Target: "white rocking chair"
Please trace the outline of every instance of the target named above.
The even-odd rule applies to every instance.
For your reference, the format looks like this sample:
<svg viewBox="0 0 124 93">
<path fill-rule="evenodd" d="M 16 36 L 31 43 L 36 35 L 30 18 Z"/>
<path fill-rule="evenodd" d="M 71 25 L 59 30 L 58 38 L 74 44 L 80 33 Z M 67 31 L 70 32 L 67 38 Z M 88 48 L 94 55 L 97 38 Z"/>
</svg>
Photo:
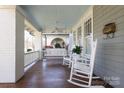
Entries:
<svg viewBox="0 0 124 93">
<path fill-rule="evenodd" d="M 70 56 L 66 57 L 67 56 L 63 57 L 63 65 L 68 65 L 70 69 L 72 62 L 71 64 L 72 61 L 70 60 L 74 59 L 72 57 L 72 53 L 70 53 Z"/>
<path fill-rule="evenodd" d="M 75 85 L 82 87 L 98 87 L 103 88 L 103 86 L 92 86 L 91 82 L 92 84 L 92 79 L 97 79 L 100 77 L 93 77 L 93 73 L 94 63 L 96 50 L 97 40 L 92 44 L 92 46 L 91 55 L 89 60 L 86 60 L 91 62 L 88 62 L 90 64 L 87 64 L 87 62 L 86 63 L 80 62 L 76 60 L 72 62 L 71 72 L 70 75 L 70 79 L 67 81 Z"/>
<path fill-rule="evenodd" d="M 84 61 L 82 62 L 88 64 L 90 60 L 90 55 L 86 54 L 82 57 L 79 59 L 78 59 L 72 54 L 68 57 L 63 57 L 63 65 L 68 65 L 70 69 L 71 65 L 72 67 L 72 62 L 74 62 L 74 60 L 78 60 L 76 61 L 80 60 L 78 61 L 82 60 Z"/>
</svg>

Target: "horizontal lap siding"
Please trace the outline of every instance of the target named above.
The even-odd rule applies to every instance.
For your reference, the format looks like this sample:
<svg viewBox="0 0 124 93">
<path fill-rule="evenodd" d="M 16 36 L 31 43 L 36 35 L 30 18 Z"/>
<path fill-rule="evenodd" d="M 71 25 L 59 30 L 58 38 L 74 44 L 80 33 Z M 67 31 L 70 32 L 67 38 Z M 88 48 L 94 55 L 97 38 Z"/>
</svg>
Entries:
<svg viewBox="0 0 124 93">
<path fill-rule="evenodd" d="M 95 71 L 94 69 L 95 74 L 99 75 L 100 76 L 104 79 L 104 77 L 119 77 L 120 79 L 120 84 L 116 84 L 116 82 L 110 84 L 114 87 L 124 87 L 124 6 L 104 6 L 100 5 L 102 6 L 94 6 L 93 13 L 93 18 L 94 30 L 93 28 L 94 33 L 94 37 L 96 40 L 96 38 L 98 39 L 98 43 L 96 56 L 95 63 Z M 105 24 L 106 24 L 111 22 L 115 22 L 116 26 L 117 33 L 116 31 L 115 36 L 116 37 L 112 39 L 108 39 L 106 40 L 104 39 L 105 37 L 102 32 Z"/>
</svg>

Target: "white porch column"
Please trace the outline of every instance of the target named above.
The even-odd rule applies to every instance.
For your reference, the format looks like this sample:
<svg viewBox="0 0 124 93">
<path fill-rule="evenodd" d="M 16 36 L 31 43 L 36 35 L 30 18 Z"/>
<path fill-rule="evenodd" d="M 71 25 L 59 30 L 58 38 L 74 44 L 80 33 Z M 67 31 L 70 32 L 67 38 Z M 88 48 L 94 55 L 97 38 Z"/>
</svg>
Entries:
<svg viewBox="0 0 124 93">
<path fill-rule="evenodd" d="M 23 76 L 24 72 L 24 17 L 16 10 L 16 6 L 0 6 L 0 83 L 13 83 L 20 79 Z"/>
</svg>

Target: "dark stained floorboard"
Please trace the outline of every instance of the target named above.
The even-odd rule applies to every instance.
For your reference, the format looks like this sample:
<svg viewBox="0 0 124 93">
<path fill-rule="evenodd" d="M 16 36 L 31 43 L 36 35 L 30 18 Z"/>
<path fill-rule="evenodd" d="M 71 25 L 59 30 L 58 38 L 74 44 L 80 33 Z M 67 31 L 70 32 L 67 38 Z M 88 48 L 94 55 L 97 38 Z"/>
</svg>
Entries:
<svg viewBox="0 0 124 93">
<path fill-rule="evenodd" d="M 0 87 L 7 88 L 14 88 L 12 87 L 17 88 L 76 88 L 78 87 L 67 82 L 67 81 L 69 78 L 70 71 L 68 67 L 64 66 L 62 66 L 62 59 L 47 59 L 47 61 L 45 62 L 40 61 L 38 62 L 34 65 L 26 72 L 25 71 L 25 75 L 15 84 L 0 84 Z"/>
<path fill-rule="evenodd" d="M 70 71 L 70 70 L 67 66 L 63 66 L 62 63 L 62 59 L 47 58 L 47 60 L 43 62 L 44 61 L 39 61 L 28 70 L 26 71 L 24 76 L 15 84 L 0 84 L 0 88 L 79 88 L 79 87 L 69 83 L 67 80 L 69 79 Z M 94 81 L 99 84 L 100 83 L 104 83 L 106 82 L 99 80 L 101 81 Z M 106 87 L 110 88 L 113 87 L 107 84 L 106 84 L 105 88 Z"/>
</svg>

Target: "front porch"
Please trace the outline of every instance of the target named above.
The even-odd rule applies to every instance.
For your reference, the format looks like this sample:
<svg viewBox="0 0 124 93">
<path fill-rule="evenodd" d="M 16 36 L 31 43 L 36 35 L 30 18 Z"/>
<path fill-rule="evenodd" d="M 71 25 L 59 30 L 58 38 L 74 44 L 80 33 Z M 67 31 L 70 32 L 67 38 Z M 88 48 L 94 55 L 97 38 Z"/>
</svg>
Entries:
<svg viewBox="0 0 124 93">
<path fill-rule="evenodd" d="M 28 70 L 25 73 L 25 74 L 17 83 L 13 84 L 0 84 L 0 87 L 3 88 L 81 88 L 79 87 L 69 83 L 67 80 L 69 79 L 70 74 L 70 70 L 67 66 L 63 66 L 62 63 L 62 59 L 60 58 L 56 59 L 58 58 L 47 58 L 47 60 L 43 62 L 44 61 L 39 61 L 35 64 Z M 104 84 L 105 82 L 101 80 L 95 82 L 99 83 L 103 83 Z M 104 86 L 109 88 L 112 87 L 108 85 Z"/>
<path fill-rule="evenodd" d="M 79 53 L 82 58 L 85 54 L 91 56 L 93 48 L 92 48 L 94 40 L 98 41 L 96 51 L 93 55 L 97 55 L 90 58 L 93 58 L 92 72 L 99 77 L 104 80 L 112 86 L 116 88 L 117 87 L 124 87 L 124 71 L 123 73 L 124 67 L 124 33 L 123 28 L 124 30 L 124 6 L 101 6 L 103 5 L 97 6 L 98 5 L 90 6 L 49 6 L 29 6 L 25 5 L 23 6 L 0 6 L 0 17 L 1 21 L 0 32 L 0 43 L 1 41 L 0 50 L 0 87 L 60 87 L 64 88 L 66 87 L 70 88 L 77 87 L 67 82 L 69 78 L 70 74 L 70 69 L 66 66 L 62 66 L 62 59 L 58 59 L 58 57 L 68 57 L 69 55 L 72 60 L 72 51 L 75 46 L 81 47 L 83 51 Z M 75 12 L 79 9 L 77 8 L 83 9 L 84 13 L 80 14 L 80 19 L 77 14 L 77 20 L 73 20 L 73 24 L 71 22 L 74 16 L 70 15 L 70 10 L 77 9 Z M 32 12 L 32 16 L 39 21 L 39 27 L 31 17 L 29 11 Z M 41 22 L 43 14 L 55 20 L 51 20 L 47 18 L 43 18 L 45 22 Z M 102 83 L 105 87 L 111 87 L 106 84 L 103 80 Z M 34 11 L 37 11 L 37 8 L 42 11 L 34 13 Z M 28 70 L 24 69 L 31 65 L 32 65 Z M 36 14 L 42 17 L 41 18 L 37 18 Z M 79 10 L 78 13 L 72 13 L 75 14 L 82 13 Z M 65 18 L 63 14 L 68 14 Z M 44 57 L 46 57 L 46 61 L 44 61 Z M 42 7 L 44 7 L 45 10 L 42 10 Z M 46 20 L 49 22 L 45 24 Z M 68 11 L 67 7 L 70 7 Z M 58 11 L 62 9 L 64 11 Z M 60 20 L 56 17 L 60 17 Z M 53 58 L 54 55 L 57 58 Z M 55 11 L 51 13 L 50 11 Z M 71 63 L 70 67 L 73 65 Z M 84 68 L 81 66 L 82 70 Z M 97 81 L 98 83 L 102 81 Z M 40 24 L 45 23 L 44 25 Z M 50 15 L 55 14 L 57 15 Z"/>
</svg>

